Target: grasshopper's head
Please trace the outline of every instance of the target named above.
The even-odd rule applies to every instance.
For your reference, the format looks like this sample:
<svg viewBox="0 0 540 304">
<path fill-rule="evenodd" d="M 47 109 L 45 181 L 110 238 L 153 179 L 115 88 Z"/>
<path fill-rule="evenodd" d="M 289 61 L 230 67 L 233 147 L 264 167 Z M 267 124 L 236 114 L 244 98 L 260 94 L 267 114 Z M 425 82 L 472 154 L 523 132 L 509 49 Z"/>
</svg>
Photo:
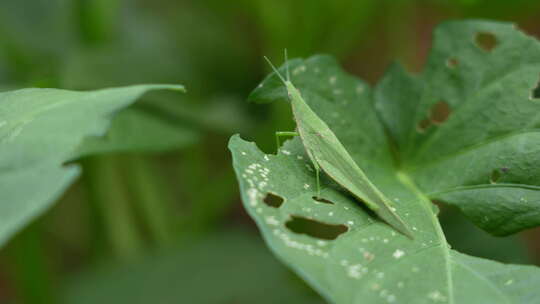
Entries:
<svg viewBox="0 0 540 304">
<path fill-rule="evenodd" d="M 292 101 L 296 100 L 296 98 L 301 98 L 301 95 L 299 91 L 292 83 L 290 79 L 290 76 L 288 62 L 287 50 L 285 48 L 284 53 L 284 55 L 286 67 L 286 78 L 284 78 L 278 70 L 266 56 L 264 57 L 265 59 L 279 78 L 283 83 L 286 88 L 287 92 L 288 98 Z"/>
<path fill-rule="evenodd" d="M 290 76 L 288 62 L 288 58 L 287 51 L 285 48 L 284 52 L 284 56 L 286 67 L 286 79 L 284 78 L 278 70 L 266 56 L 264 57 L 265 59 L 283 83 L 285 85 L 289 99 L 292 99 L 294 95 L 299 94 L 298 90 L 296 89 L 290 80 Z"/>
</svg>

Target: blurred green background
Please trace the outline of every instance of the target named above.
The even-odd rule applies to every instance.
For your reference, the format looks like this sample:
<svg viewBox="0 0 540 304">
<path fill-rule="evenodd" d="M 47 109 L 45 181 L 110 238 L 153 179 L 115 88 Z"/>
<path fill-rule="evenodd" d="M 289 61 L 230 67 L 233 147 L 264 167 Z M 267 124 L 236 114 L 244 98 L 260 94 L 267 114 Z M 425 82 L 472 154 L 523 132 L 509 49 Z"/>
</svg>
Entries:
<svg viewBox="0 0 540 304">
<path fill-rule="evenodd" d="M 263 59 L 263 54 L 280 63 L 283 49 L 287 47 L 290 57 L 304 57 L 319 53 L 328 53 L 337 57 L 347 70 L 374 84 L 392 61 L 397 60 L 411 71 L 420 71 L 430 46 L 433 27 L 447 19 L 486 18 L 514 22 L 531 35 L 540 37 L 540 3 L 536 0 L 320 0 L 236 0 L 0 0 L 0 91 L 26 87 L 52 87 L 81 90 L 142 83 L 176 83 L 185 85 L 189 93 L 154 93 L 146 96 L 134 106 L 118 115 L 106 140 L 128 140 L 134 143 L 130 152 L 90 139 L 85 147 L 94 155 L 78 160 L 84 170 L 83 176 L 52 209 L 15 237 L 0 253 L 0 303 L 324 303 L 313 291 L 275 259 L 258 236 L 256 228 L 242 208 L 226 145 L 231 134 L 240 133 L 269 153 L 274 149 L 274 131 L 294 128 L 287 104 L 249 105 L 244 99 L 269 70 Z M 477 229 L 454 210 L 443 208 L 441 218 L 451 245 L 462 252 L 506 262 L 540 264 L 540 231 L 534 230 L 504 239 L 491 237 Z"/>
</svg>

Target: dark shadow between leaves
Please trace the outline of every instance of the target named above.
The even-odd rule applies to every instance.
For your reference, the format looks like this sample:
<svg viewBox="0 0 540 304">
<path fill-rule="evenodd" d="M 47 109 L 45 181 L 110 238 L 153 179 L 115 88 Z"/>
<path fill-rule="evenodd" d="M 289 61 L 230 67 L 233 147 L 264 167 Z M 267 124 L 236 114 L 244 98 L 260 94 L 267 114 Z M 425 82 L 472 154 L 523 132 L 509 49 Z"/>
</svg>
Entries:
<svg viewBox="0 0 540 304">
<path fill-rule="evenodd" d="M 292 215 L 290 220 L 286 222 L 286 227 L 291 231 L 298 234 L 305 234 L 309 236 L 321 239 L 330 240 L 334 240 L 340 235 L 348 231 L 347 226 L 343 225 L 338 225 L 328 224 L 317 221 L 303 217 L 296 216 Z"/>
<path fill-rule="evenodd" d="M 540 100 L 540 80 L 539 80 L 536 86 L 531 92 L 531 100 Z"/>
<path fill-rule="evenodd" d="M 284 200 L 282 197 L 272 193 L 268 192 L 265 197 L 263 201 L 267 205 L 274 208 L 278 208 L 283 204 Z"/>
<path fill-rule="evenodd" d="M 528 264 L 532 263 L 532 255 L 527 249 L 527 245 L 522 235 L 518 234 L 502 238 L 493 236 L 477 227 L 456 207 L 445 205 L 440 216 L 440 220 L 445 236 L 454 249 L 462 253 L 506 263 Z"/>
</svg>

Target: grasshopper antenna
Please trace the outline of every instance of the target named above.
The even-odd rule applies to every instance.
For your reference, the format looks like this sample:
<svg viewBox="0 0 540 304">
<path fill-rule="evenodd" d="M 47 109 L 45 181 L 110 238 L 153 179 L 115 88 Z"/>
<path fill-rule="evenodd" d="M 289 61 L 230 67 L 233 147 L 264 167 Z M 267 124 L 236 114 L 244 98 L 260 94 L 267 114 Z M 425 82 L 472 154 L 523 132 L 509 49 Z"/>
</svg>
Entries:
<svg viewBox="0 0 540 304">
<path fill-rule="evenodd" d="M 287 81 L 291 82 L 290 81 L 290 74 L 289 70 L 288 55 L 287 49 L 285 47 L 284 52 L 284 57 L 286 68 L 286 73 Z"/>
<path fill-rule="evenodd" d="M 280 73 L 277 69 L 272 63 L 265 55 L 264 58 L 266 60 L 273 70 L 278 76 L 285 85 L 287 82 Z"/>
</svg>

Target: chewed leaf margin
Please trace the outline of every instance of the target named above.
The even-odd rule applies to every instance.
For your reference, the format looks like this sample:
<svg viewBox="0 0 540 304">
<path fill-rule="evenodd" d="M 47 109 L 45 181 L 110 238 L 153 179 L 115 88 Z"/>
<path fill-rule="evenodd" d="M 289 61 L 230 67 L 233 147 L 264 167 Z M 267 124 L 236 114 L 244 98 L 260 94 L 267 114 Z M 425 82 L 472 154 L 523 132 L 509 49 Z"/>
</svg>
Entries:
<svg viewBox="0 0 540 304">
<path fill-rule="evenodd" d="M 321 203 L 313 200 L 310 182 L 314 182 L 311 170 L 306 165 L 301 144 L 294 140 L 286 143 L 279 155 L 267 155 L 260 151 L 254 143 L 244 141 L 237 135 L 231 138 L 229 147 L 233 155 L 234 166 L 240 185 L 242 198 L 245 208 L 257 224 L 266 242 L 275 254 L 331 303 L 420 303 L 425 299 L 430 303 L 482 303 L 487 299 L 493 303 L 528 303 L 526 299 L 540 297 L 540 291 L 533 287 L 540 282 L 540 271 L 537 267 L 508 265 L 467 256 L 449 249 L 444 239 L 437 240 L 440 236 L 433 236 L 428 227 L 415 229 L 418 239 L 415 243 L 397 233 L 384 224 L 378 223 L 355 201 L 330 187 L 323 189 L 323 196 L 329 198 L 334 204 Z M 300 216 L 322 222 L 348 226 L 348 231 L 331 240 L 296 233 L 288 229 L 286 225 L 293 216 Z M 265 194 L 270 192 L 283 197 L 284 201 L 279 207 L 269 206 L 264 203 Z M 425 207 L 417 206 L 425 219 L 436 212 L 427 200 Z M 422 223 L 415 221 L 419 228 Z"/>
<path fill-rule="evenodd" d="M 445 23 L 435 30 L 433 46 L 425 70 L 419 75 L 410 75 L 402 69 L 393 67 L 380 82 L 375 91 L 375 103 L 378 113 L 398 151 L 400 166 L 399 170 L 410 176 L 422 191 L 434 200 L 456 206 L 476 225 L 494 235 L 504 236 L 540 225 L 540 171 L 532 169 L 540 166 L 540 104 L 531 98 L 531 91 L 537 86 L 540 76 L 540 42 L 517 29 L 514 24 L 473 20 Z M 478 46 L 477 37 L 497 42 L 487 50 Z M 460 64 L 449 66 L 444 63 L 453 59 Z M 494 180 L 493 172 L 497 172 L 500 176 Z"/>
<path fill-rule="evenodd" d="M 467 162 L 449 159 L 448 165 L 430 171 L 421 167 L 430 161 L 423 159 L 432 152 L 427 148 L 416 154 L 414 147 L 455 123 L 462 110 L 456 108 L 456 99 L 441 93 L 458 92 L 466 100 L 467 92 L 474 92 L 475 86 L 497 78 L 482 78 L 482 69 L 473 69 L 468 78 L 458 79 L 456 75 L 469 68 L 472 61 L 461 56 L 447 56 L 440 48 L 459 53 L 459 38 L 478 56 L 496 56 L 513 46 L 498 36 L 497 45 L 487 51 L 474 44 L 474 33 L 504 30 L 506 35 L 525 39 L 525 44 L 535 44 L 507 24 L 478 21 L 446 23 L 436 31 L 437 41 L 424 74 L 413 77 L 398 68 L 392 69 L 374 91 L 344 73 L 338 65 L 325 57 L 317 56 L 304 60 L 290 60 L 290 66 L 299 72 L 292 79 L 306 101 L 337 135 L 361 167 L 365 166 L 368 177 L 390 198 L 397 201 L 397 210 L 413 226 L 415 241 L 403 239 L 368 213 L 356 201 L 327 182 L 323 191 L 335 205 L 314 206 L 312 184 L 315 175 L 307 169 L 302 145 L 297 139 L 290 141 L 277 156 L 265 155 L 252 144 L 233 136 L 230 145 L 245 207 L 257 223 L 266 241 L 275 253 L 332 303 L 528 303 L 540 294 L 533 286 L 540 282 L 540 272 L 537 267 L 508 265 L 467 256 L 450 249 L 438 221 L 431 199 L 443 201 L 444 185 L 462 186 L 459 174 L 452 174 L 452 170 Z M 345 225 L 350 229 L 333 240 L 325 242 L 327 247 L 317 247 L 317 238 L 284 230 L 285 223 L 293 216 L 301 216 L 319 221 Z M 503 164 L 487 166 L 474 157 L 482 170 L 475 172 L 485 182 L 503 187 L 510 185 L 514 167 Z M 286 93 L 272 73 L 250 96 L 251 101 L 266 102 L 286 99 Z M 279 208 L 258 205 L 265 193 L 258 188 L 260 180 L 268 190 L 285 199 Z M 518 98 L 525 97 L 530 104 L 530 90 L 538 72 L 527 70 L 527 79 L 519 84 Z M 518 221 L 504 225 L 483 226 L 487 230 L 499 227 L 504 231 L 517 231 L 531 226 Z M 443 144 L 451 151 L 460 143 L 459 136 Z M 393 156 L 386 135 L 391 135 L 398 150 Z M 419 132 L 417 123 L 424 118 L 429 122 L 424 132 Z M 345 206 L 349 209 L 338 219 L 329 217 Z M 249 173 L 259 170 L 261 165 L 264 174 L 254 179 Z M 526 168 L 537 162 L 533 158 L 519 165 Z M 502 206 L 519 211 L 521 207 L 504 202 Z M 513 214 L 499 208 L 494 216 Z M 494 67 L 496 74 L 505 69 L 487 64 L 483 68 Z M 494 209 L 476 208 L 476 212 L 492 212 Z M 462 40 L 463 33 L 472 33 L 469 40 Z M 443 86 L 464 85 L 460 90 Z M 495 168 L 502 172 L 500 176 L 492 175 Z M 474 120 L 461 120 L 476 127 Z M 470 143 L 472 138 L 464 137 L 463 143 Z M 534 147 L 517 151 L 535 151 Z M 473 175 L 465 177 L 471 182 Z"/>
</svg>

